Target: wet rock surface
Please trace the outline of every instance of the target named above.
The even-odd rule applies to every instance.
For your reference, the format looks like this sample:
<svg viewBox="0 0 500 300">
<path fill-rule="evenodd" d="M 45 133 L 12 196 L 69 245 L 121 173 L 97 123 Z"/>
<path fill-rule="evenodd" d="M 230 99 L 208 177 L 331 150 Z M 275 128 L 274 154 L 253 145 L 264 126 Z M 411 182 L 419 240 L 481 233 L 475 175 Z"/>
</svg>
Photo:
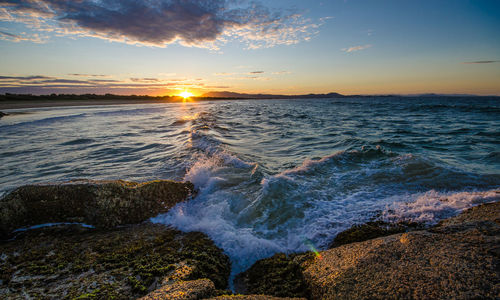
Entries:
<svg viewBox="0 0 500 300">
<path fill-rule="evenodd" d="M 391 223 L 380 221 L 374 221 L 363 224 L 355 225 L 349 229 L 346 230 L 338 234 L 328 248 L 334 248 L 342 245 L 369 240 L 379 237 L 387 236 L 398 233 L 403 233 L 409 231 L 420 229 L 423 229 L 423 225 L 415 223 Z"/>
<path fill-rule="evenodd" d="M 138 223 L 165 212 L 176 204 L 189 198 L 194 192 L 194 187 L 190 182 L 183 183 L 163 180 L 141 183 L 122 181 L 99 181 L 81 180 L 61 184 L 47 185 L 29 185 L 18 188 L 8 194 L 0 200 L 0 239 L 6 239 L 12 236 L 12 231 L 18 228 L 47 223 L 77 222 L 92 225 L 98 228 L 111 228 L 121 225 Z"/>
<path fill-rule="evenodd" d="M 104 231 L 79 227 L 69 228 L 65 227 L 34 230 L 27 232 L 21 237 L 13 241 L 0 243 L 0 299 L 18 299 L 22 298 L 43 299 L 133 299 L 141 297 L 158 289 L 158 294 L 177 294 L 191 290 L 197 298 L 214 296 L 215 289 L 225 290 L 230 271 L 230 261 L 204 234 L 195 232 L 185 233 L 159 225 L 142 224 Z"/>
<path fill-rule="evenodd" d="M 270 258 L 259 260 L 248 270 L 238 275 L 235 279 L 235 288 L 237 292 L 244 294 L 264 294 L 279 297 L 287 297 L 308 298 L 310 294 L 308 287 L 305 282 L 302 271 L 301 263 L 312 258 L 313 254 L 305 255 L 292 255 L 288 256 L 281 253 Z"/>
</svg>

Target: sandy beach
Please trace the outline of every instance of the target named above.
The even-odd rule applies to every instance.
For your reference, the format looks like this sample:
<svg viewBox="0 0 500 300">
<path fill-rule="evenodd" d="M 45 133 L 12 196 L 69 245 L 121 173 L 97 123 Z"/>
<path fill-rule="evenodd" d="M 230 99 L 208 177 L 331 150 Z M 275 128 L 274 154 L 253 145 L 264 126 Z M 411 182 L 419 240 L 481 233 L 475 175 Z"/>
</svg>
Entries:
<svg viewBox="0 0 500 300">
<path fill-rule="evenodd" d="M 107 105 L 112 105 L 135 104 L 146 104 L 173 103 L 170 101 L 166 100 L 146 99 L 142 100 L 130 99 L 118 99 L 114 100 L 35 100 L 37 101 L 31 100 L 3 101 L 0 101 L 0 110 L 21 109 L 31 108 L 52 107 L 75 106 L 84 106 Z"/>
</svg>

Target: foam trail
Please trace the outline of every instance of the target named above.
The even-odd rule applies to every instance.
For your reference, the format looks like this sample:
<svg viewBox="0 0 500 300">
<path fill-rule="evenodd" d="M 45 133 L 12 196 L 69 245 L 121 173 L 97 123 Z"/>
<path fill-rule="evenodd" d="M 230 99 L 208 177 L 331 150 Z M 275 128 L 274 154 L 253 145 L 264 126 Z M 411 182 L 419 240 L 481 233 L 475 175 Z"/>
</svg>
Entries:
<svg viewBox="0 0 500 300">
<path fill-rule="evenodd" d="M 423 194 L 417 195 L 414 201 L 407 203 L 396 202 L 392 205 L 384 212 L 383 217 L 386 221 L 401 221 L 401 220 L 421 223 L 434 224 L 440 220 L 454 216 L 464 210 L 479 204 L 500 201 L 500 190 L 492 190 L 480 192 L 465 192 L 445 193 L 432 190 Z"/>
</svg>

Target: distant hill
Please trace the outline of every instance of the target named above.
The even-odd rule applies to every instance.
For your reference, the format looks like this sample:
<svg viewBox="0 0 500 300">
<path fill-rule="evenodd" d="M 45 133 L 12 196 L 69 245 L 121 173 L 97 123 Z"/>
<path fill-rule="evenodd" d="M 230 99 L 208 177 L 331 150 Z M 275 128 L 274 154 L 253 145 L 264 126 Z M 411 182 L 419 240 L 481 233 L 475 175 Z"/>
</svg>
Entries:
<svg viewBox="0 0 500 300">
<path fill-rule="evenodd" d="M 287 95 L 265 94 L 248 94 L 238 93 L 226 91 L 216 91 L 214 92 L 209 92 L 200 96 L 203 98 L 227 98 L 250 99 L 281 99 L 304 98 L 333 98 L 346 97 L 338 93 L 318 94 L 296 95 Z"/>
</svg>

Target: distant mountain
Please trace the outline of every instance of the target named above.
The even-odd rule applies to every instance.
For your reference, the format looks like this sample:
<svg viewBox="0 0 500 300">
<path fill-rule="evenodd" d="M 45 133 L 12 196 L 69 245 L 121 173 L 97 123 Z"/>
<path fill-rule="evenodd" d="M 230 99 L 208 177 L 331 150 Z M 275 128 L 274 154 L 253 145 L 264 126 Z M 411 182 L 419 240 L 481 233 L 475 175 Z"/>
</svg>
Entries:
<svg viewBox="0 0 500 300">
<path fill-rule="evenodd" d="M 238 93 L 226 91 L 217 91 L 211 92 L 206 93 L 201 96 L 203 98 L 227 98 L 250 99 L 281 99 L 304 98 L 333 98 L 346 97 L 338 93 L 318 94 L 296 95 L 287 95 L 265 94 L 248 94 Z"/>
</svg>

